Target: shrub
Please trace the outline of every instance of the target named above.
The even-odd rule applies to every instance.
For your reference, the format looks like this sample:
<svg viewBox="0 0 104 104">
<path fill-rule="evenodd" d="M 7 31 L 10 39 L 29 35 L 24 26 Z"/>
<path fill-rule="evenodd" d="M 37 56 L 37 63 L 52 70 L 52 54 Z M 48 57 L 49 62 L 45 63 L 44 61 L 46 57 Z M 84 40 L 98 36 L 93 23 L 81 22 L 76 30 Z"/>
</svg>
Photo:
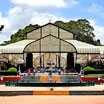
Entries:
<svg viewBox="0 0 104 104">
<path fill-rule="evenodd" d="M 8 76 L 17 75 L 17 72 L 9 72 L 5 71 L 7 72 L 0 72 L 0 76 Z"/>
<path fill-rule="evenodd" d="M 3 70 L 7 70 L 7 63 L 5 62 L 0 62 L 0 69 Z"/>
<path fill-rule="evenodd" d="M 17 72 L 17 69 L 14 67 L 10 67 L 12 68 L 9 68 L 7 72 Z"/>
<path fill-rule="evenodd" d="M 87 66 L 85 67 L 81 70 L 88 71 L 95 71 L 95 68 L 90 66 Z"/>
</svg>

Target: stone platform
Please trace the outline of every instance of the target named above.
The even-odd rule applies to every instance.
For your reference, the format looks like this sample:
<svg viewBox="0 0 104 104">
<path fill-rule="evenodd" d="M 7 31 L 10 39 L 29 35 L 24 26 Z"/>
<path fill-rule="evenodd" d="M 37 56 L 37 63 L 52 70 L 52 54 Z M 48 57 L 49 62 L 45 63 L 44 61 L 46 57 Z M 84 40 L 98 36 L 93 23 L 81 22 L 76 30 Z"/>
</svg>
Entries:
<svg viewBox="0 0 104 104">
<path fill-rule="evenodd" d="M 10 87 L 2 85 L 0 85 L 0 96 L 10 96 L 25 95 L 104 95 L 104 85 L 86 86 L 88 87 L 85 86 L 81 87 L 17 87 L 13 86 L 15 87 Z"/>
</svg>

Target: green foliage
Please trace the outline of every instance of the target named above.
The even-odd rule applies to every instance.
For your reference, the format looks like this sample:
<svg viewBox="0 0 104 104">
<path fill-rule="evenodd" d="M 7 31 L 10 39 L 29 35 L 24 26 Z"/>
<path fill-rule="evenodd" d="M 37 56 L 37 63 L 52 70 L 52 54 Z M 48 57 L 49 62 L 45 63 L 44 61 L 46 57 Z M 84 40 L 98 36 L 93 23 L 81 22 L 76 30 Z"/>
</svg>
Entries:
<svg viewBox="0 0 104 104">
<path fill-rule="evenodd" d="M 4 25 L 1 25 L 0 27 L 0 31 L 2 31 L 4 27 Z"/>
<path fill-rule="evenodd" d="M 81 70 L 88 71 L 94 71 L 96 69 L 90 66 L 87 66 L 85 67 Z"/>
<path fill-rule="evenodd" d="M 7 64 L 5 63 L 0 63 L 0 69 L 3 70 L 7 70 Z"/>
<path fill-rule="evenodd" d="M 73 33 L 74 35 L 74 39 L 85 42 L 96 45 L 101 45 L 99 38 L 98 40 L 95 40 L 94 29 L 91 25 L 89 21 L 85 19 L 79 19 L 75 21 L 74 20 L 68 21 L 70 22 L 56 21 L 54 24 L 68 31 Z M 1 45 L 6 45 L 12 43 L 25 39 L 26 39 L 26 37 L 27 33 L 28 33 L 34 30 L 35 29 L 39 28 L 40 26 L 38 24 L 34 25 L 31 24 L 27 26 L 23 29 L 19 29 L 16 33 L 12 34 L 9 41 L 3 41 L 5 42 Z"/>
<path fill-rule="evenodd" d="M 7 72 L 17 72 L 17 69 L 14 67 L 10 67 L 12 68 L 9 68 Z"/>
<path fill-rule="evenodd" d="M 34 76 L 31 76 L 31 79 L 34 79 Z"/>
<path fill-rule="evenodd" d="M 88 75 L 84 75 L 84 77 L 104 77 L 104 74 L 86 74 Z"/>
<path fill-rule="evenodd" d="M 27 26 L 23 29 L 19 29 L 16 33 L 12 34 L 9 41 L 3 41 L 5 42 L 1 45 L 6 45 L 12 43 L 25 39 L 26 39 L 27 33 L 28 33 L 34 30 L 35 29 L 39 28 L 39 25 L 35 24 L 37 25 L 33 25 L 31 24 Z"/>
<path fill-rule="evenodd" d="M 74 35 L 74 39 L 85 42 L 96 45 L 100 45 L 100 43 L 101 45 L 100 40 L 96 40 L 94 39 L 95 37 L 94 33 L 92 32 L 94 32 L 94 28 L 91 26 L 89 21 L 85 19 L 79 19 L 76 21 L 71 21 L 67 22 L 57 21 L 55 23 L 56 25 L 61 27 L 69 31 L 70 33 L 71 31 Z"/>
</svg>

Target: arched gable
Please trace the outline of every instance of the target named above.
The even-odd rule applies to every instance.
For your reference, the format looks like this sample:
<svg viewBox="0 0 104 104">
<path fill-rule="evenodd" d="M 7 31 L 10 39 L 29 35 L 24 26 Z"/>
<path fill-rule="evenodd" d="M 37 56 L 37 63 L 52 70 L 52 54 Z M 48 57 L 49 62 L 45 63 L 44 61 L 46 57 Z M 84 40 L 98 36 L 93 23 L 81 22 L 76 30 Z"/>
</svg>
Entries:
<svg viewBox="0 0 104 104">
<path fill-rule="evenodd" d="M 43 37 L 47 36 L 51 34 L 51 35 L 55 36 L 64 40 L 72 40 L 73 38 L 73 34 L 70 32 L 55 25 L 51 23 L 47 23 L 49 24 L 44 25 L 33 31 L 27 34 L 27 39 L 31 39 L 35 40 L 40 39 Z"/>
<path fill-rule="evenodd" d="M 46 36 L 42 38 L 32 42 L 25 46 L 27 47 L 24 48 L 24 52 L 34 52 L 32 53 L 39 52 L 59 52 L 57 53 L 62 52 L 76 52 L 76 48 L 71 44 L 64 40 L 56 37 L 57 36 L 49 35 L 47 36 Z"/>
</svg>

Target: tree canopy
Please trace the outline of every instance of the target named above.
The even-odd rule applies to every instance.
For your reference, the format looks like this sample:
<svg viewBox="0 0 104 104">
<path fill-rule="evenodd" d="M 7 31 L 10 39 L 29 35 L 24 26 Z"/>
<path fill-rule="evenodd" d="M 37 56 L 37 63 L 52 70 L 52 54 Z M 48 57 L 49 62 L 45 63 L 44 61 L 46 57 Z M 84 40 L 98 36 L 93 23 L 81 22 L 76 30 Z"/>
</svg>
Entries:
<svg viewBox="0 0 104 104">
<path fill-rule="evenodd" d="M 68 30 L 68 31 L 73 33 L 74 35 L 74 39 L 85 42 L 96 45 L 100 45 L 101 44 L 99 39 L 97 40 L 95 40 L 94 28 L 93 28 L 88 20 L 84 19 L 79 19 L 75 21 L 74 20 L 68 21 L 70 22 L 56 21 L 54 24 L 56 25 L 63 28 L 63 29 Z M 40 26 L 38 24 L 34 25 L 31 24 L 27 26 L 23 29 L 19 29 L 16 33 L 12 34 L 9 41 L 4 41 L 5 46 L 7 44 L 16 42 L 21 40 L 26 39 L 26 34 L 34 30 L 35 29 L 39 28 Z"/>
<path fill-rule="evenodd" d="M 88 43 L 96 45 L 100 45 L 100 40 L 95 40 L 94 28 L 91 26 L 89 21 L 85 19 L 77 19 L 79 20 L 75 21 L 72 20 L 68 22 L 56 21 L 55 24 L 73 33 L 74 35 L 74 39 Z"/>
<path fill-rule="evenodd" d="M 1 25 L 0 27 L 0 31 L 2 31 L 4 27 L 4 25 Z"/>
<path fill-rule="evenodd" d="M 3 41 L 5 42 L 1 45 L 6 45 L 12 43 L 22 40 L 26 39 L 26 34 L 34 30 L 35 29 L 39 28 L 40 26 L 38 24 L 34 25 L 31 24 L 22 29 L 19 29 L 16 33 L 12 34 L 9 41 Z"/>
</svg>

